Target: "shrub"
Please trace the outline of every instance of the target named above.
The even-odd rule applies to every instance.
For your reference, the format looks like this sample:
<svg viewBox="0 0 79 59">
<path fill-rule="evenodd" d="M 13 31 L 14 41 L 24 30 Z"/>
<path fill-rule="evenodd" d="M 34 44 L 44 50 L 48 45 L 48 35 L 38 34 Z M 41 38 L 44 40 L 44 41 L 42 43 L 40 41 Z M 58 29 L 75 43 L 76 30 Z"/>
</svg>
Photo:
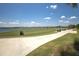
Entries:
<svg viewBox="0 0 79 59">
<path fill-rule="evenodd" d="M 23 31 L 20 31 L 20 35 L 24 35 Z"/>
</svg>

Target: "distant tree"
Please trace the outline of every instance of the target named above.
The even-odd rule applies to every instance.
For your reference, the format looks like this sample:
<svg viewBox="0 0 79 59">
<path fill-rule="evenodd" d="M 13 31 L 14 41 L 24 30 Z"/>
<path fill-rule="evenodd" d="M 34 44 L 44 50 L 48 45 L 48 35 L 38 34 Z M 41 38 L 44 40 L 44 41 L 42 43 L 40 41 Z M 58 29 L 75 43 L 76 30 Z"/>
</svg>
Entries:
<svg viewBox="0 0 79 59">
<path fill-rule="evenodd" d="M 77 8 L 78 6 L 78 4 L 76 3 L 66 3 L 69 5 L 74 8 Z"/>
<path fill-rule="evenodd" d="M 75 25 L 70 25 L 69 24 L 68 29 L 71 29 L 75 28 Z"/>
<path fill-rule="evenodd" d="M 78 25 L 77 23 L 76 28 L 79 29 L 79 24 Z"/>
<path fill-rule="evenodd" d="M 24 35 L 23 31 L 20 31 L 20 35 Z"/>
</svg>

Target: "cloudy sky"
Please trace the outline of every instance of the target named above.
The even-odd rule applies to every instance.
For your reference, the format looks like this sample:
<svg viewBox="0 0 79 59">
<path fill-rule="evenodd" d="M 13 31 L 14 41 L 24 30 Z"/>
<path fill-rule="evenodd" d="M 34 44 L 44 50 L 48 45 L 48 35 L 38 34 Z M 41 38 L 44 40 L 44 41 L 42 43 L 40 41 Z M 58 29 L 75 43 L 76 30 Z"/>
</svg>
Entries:
<svg viewBox="0 0 79 59">
<path fill-rule="evenodd" d="M 78 10 L 79 12 L 79 8 L 78 6 L 78 8 L 73 8 L 70 6 L 66 4 L 58 4 L 48 3 L 44 3 L 40 4 L 42 3 L 34 4 L 35 3 L 31 4 L 0 4 L 0 27 L 10 27 L 25 26 L 30 27 L 35 26 L 33 27 L 40 26 L 51 26 L 62 25 L 75 24 L 79 23 L 79 13 Z M 79 3 L 78 5 L 79 6 Z"/>
</svg>

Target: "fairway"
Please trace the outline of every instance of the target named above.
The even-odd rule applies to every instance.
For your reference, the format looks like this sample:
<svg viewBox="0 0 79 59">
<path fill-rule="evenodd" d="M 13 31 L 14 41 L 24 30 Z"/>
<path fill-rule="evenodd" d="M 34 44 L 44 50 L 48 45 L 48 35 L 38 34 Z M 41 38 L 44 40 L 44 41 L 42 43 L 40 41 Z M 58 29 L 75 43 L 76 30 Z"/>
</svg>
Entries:
<svg viewBox="0 0 79 59">
<path fill-rule="evenodd" d="M 79 29 L 77 34 L 68 34 L 55 40 L 49 42 L 41 46 L 30 53 L 29 52 L 28 56 L 50 56 L 55 55 L 56 56 L 61 55 L 61 51 L 65 50 L 64 49 L 68 51 L 65 51 L 71 54 L 69 55 L 76 55 L 77 53 L 75 49 L 73 47 L 74 42 L 75 38 L 79 38 Z"/>
<path fill-rule="evenodd" d="M 20 37 L 21 35 L 20 36 L 20 31 L 21 31 L 25 34 L 21 36 L 27 36 L 25 37 L 30 36 L 37 36 L 44 35 L 51 34 L 56 32 L 56 28 L 50 27 L 26 27 L 24 28 L 9 28 L 12 30 L 5 32 L 0 32 L 0 38 L 13 37 Z"/>
</svg>

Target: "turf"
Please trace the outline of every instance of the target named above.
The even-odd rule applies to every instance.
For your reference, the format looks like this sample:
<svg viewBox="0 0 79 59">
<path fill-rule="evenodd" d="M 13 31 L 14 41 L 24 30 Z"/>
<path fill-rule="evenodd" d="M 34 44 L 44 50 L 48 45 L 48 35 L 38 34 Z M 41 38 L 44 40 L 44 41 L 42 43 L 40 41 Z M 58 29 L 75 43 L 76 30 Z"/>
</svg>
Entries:
<svg viewBox="0 0 79 59">
<path fill-rule="evenodd" d="M 56 55 L 54 56 L 65 55 L 66 53 L 66 55 L 70 54 L 68 55 L 75 55 L 76 51 L 73 47 L 74 42 L 75 38 L 79 38 L 79 29 L 77 34 L 68 34 L 55 40 L 49 42 L 39 47 L 27 55 L 28 56 L 49 56 Z M 63 54 L 63 51 L 66 51 L 65 54 Z M 61 53 L 62 53 L 62 54 L 61 55 Z"/>
<path fill-rule="evenodd" d="M 37 28 L 16 28 L 18 29 L 13 28 L 13 30 L 6 32 L 0 32 L 0 38 L 13 37 L 20 37 L 21 35 L 20 36 L 20 31 L 21 31 L 25 34 L 22 36 L 27 36 L 25 37 L 30 36 L 37 36 L 44 35 L 51 34 L 56 32 L 56 28 L 46 27 L 42 28 L 44 27 L 39 27 Z"/>
</svg>

